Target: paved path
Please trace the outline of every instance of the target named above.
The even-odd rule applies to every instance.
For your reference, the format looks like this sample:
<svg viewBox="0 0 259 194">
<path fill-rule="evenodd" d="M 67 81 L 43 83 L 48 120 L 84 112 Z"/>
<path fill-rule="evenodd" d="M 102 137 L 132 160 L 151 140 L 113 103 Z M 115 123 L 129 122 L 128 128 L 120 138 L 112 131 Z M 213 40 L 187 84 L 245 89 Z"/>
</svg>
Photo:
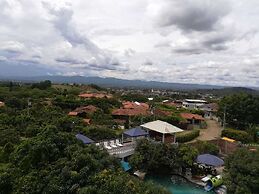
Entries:
<svg viewBox="0 0 259 194">
<path fill-rule="evenodd" d="M 200 132 L 200 136 L 196 138 L 196 140 L 200 140 L 204 141 L 211 140 L 215 139 L 221 136 L 221 132 L 222 128 L 217 121 L 208 119 L 206 119 L 207 127 L 206 129 L 201 129 Z"/>
</svg>

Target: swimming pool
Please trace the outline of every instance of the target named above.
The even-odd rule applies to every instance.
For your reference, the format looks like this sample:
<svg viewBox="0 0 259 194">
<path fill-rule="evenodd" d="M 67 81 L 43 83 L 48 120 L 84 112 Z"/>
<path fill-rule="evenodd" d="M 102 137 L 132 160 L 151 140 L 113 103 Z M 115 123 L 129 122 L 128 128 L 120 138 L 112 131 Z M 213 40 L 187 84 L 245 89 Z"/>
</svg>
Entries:
<svg viewBox="0 0 259 194">
<path fill-rule="evenodd" d="M 173 176 L 172 181 L 171 180 L 171 176 L 148 176 L 147 175 L 146 180 L 154 181 L 152 182 L 162 185 L 174 194 L 212 194 L 215 192 L 207 192 L 202 188 L 191 183 L 189 183 L 184 179 L 181 177 L 177 176 Z"/>
</svg>

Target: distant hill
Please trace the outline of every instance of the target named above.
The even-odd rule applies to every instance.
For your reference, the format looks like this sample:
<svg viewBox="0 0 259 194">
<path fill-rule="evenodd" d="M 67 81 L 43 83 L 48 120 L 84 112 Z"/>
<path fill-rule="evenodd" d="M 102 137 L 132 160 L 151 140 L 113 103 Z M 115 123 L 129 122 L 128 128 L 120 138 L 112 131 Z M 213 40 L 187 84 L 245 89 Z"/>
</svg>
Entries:
<svg viewBox="0 0 259 194">
<path fill-rule="evenodd" d="M 198 93 L 205 93 L 203 94 L 209 93 L 214 95 L 223 96 L 232 94 L 243 93 L 259 95 L 259 91 L 257 88 L 257 90 L 255 89 L 243 87 L 225 87 L 227 88 L 215 89 L 199 89 L 195 91 Z"/>
<path fill-rule="evenodd" d="M 99 85 L 103 87 L 108 87 L 129 88 L 144 88 L 165 89 L 185 90 L 202 89 L 210 89 L 214 88 L 216 89 L 223 88 L 223 86 L 208 85 L 190 84 L 176 83 L 162 82 L 152 81 L 132 80 L 128 80 L 113 78 L 90 77 L 76 76 L 37 76 L 35 77 L 0 77 L 0 80 L 9 80 L 27 82 L 32 82 L 46 80 L 50 80 L 55 83 L 65 83 L 92 84 L 90 83 Z"/>
<path fill-rule="evenodd" d="M 128 88 L 147 88 L 152 89 L 150 88 L 159 89 L 163 89 L 184 90 L 196 90 L 201 89 L 206 90 L 219 89 L 223 89 L 224 87 L 225 86 L 207 85 L 195 84 L 173 83 L 165 82 L 151 81 L 133 80 L 129 80 L 113 78 L 90 77 L 76 76 L 46 76 L 24 77 L 6 77 L 0 76 L 0 80 L 9 80 L 25 82 L 33 82 L 37 81 L 50 80 L 54 83 L 68 83 L 89 84 L 95 84 L 99 85 L 103 87 L 107 87 Z"/>
</svg>

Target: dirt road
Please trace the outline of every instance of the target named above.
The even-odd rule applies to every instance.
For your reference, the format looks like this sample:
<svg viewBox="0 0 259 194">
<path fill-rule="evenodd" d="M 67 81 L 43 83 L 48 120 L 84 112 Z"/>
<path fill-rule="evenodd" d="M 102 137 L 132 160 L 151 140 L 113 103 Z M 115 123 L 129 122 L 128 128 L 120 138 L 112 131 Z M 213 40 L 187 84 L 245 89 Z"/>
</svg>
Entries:
<svg viewBox="0 0 259 194">
<path fill-rule="evenodd" d="M 200 140 L 204 141 L 211 140 L 215 139 L 221 136 L 221 132 L 222 128 L 217 121 L 208 119 L 206 119 L 207 127 L 206 129 L 201 129 L 200 132 L 200 136 L 196 138 L 196 140 Z"/>
</svg>

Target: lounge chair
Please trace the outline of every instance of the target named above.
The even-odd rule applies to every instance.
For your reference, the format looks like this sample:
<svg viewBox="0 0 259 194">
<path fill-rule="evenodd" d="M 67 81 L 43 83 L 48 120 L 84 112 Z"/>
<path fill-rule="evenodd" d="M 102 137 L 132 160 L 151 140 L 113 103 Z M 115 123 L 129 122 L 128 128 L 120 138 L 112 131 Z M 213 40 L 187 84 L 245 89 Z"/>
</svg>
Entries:
<svg viewBox="0 0 259 194">
<path fill-rule="evenodd" d="M 111 140 L 110 142 L 110 146 L 113 148 L 117 148 L 117 147 L 114 142 L 114 140 Z"/>
<path fill-rule="evenodd" d="M 119 142 L 119 138 L 118 140 L 117 138 L 115 142 L 117 146 L 122 147 L 123 145 Z"/>
<path fill-rule="evenodd" d="M 103 145 L 104 143 L 104 148 L 108 149 L 109 150 L 113 148 L 109 146 L 108 143 L 109 142 L 104 142 Z"/>
</svg>

